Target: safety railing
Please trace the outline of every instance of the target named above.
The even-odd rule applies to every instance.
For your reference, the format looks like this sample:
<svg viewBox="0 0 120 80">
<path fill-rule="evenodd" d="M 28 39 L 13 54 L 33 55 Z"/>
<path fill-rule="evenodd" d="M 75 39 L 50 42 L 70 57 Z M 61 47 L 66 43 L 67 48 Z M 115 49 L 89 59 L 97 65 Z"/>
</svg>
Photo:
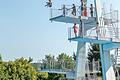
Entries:
<svg viewBox="0 0 120 80">
<path fill-rule="evenodd" d="M 37 67 L 39 71 L 41 70 L 45 70 L 54 71 L 52 72 L 57 71 L 58 73 L 58 71 L 62 72 L 75 71 L 76 67 L 76 62 L 74 61 L 68 62 L 70 61 L 54 61 L 50 60 L 52 61 L 45 61 L 39 62 L 37 63 Z M 98 73 L 99 72 L 100 64 L 99 66 L 99 61 L 91 61 L 93 62 L 86 61 L 86 66 L 85 67 L 86 73 Z"/>
<path fill-rule="evenodd" d="M 58 9 L 51 9 L 50 12 L 50 19 L 53 18 L 63 15 L 64 16 L 78 16 L 76 17 L 82 16 L 91 17 L 91 14 L 90 7 L 85 7 L 87 8 L 81 11 L 81 6 L 75 6 L 76 7 L 75 11 L 71 8 L 74 6 L 71 5 L 62 5 L 62 7 Z M 93 10 L 93 17 L 96 17 L 96 12 L 94 7 Z"/>
<path fill-rule="evenodd" d="M 113 23 L 117 23 L 119 21 L 118 18 L 118 10 L 113 10 L 115 11 L 110 11 L 112 12 L 108 13 L 103 14 L 104 19 L 102 20 L 104 20 L 106 25 L 113 24 Z"/>
<path fill-rule="evenodd" d="M 118 33 L 120 30 L 120 28 L 109 26 L 97 26 L 99 27 L 95 27 L 89 30 L 85 33 L 82 27 L 82 31 L 81 29 L 78 28 L 80 27 L 77 27 L 76 32 L 73 27 L 69 27 L 68 30 L 68 39 L 70 39 L 80 37 L 84 37 L 88 38 L 86 37 L 91 38 L 97 38 L 95 37 L 102 38 L 109 38 L 107 39 L 111 38 L 115 38 L 119 39 L 119 35 L 118 37 L 119 33 Z"/>
<path fill-rule="evenodd" d="M 100 68 L 99 61 L 93 61 L 91 62 L 86 62 L 86 66 L 85 70 L 86 68 L 86 73 L 89 73 L 87 74 L 91 73 L 95 73 L 99 72 Z"/>
<path fill-rule="evenodd" d="M 43 69 L 51 69 L 56 70 L 60 69 L 65 71 L 74 70 L 75 68 L 75 62 L 63 61 L 43 61 L 41 64 L 40 68 Z"/>
</svg>

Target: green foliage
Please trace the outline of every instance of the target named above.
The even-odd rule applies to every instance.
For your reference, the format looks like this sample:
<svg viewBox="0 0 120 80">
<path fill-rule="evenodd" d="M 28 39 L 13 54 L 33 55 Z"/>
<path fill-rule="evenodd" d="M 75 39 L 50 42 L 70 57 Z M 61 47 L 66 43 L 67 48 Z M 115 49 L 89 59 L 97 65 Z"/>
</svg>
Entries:
<svg viewBox="0 0 120 80">
<path fill-rule="evenodd" d="M 91 63 L 92 62 L 94 58 L 95 61 L 99 61 L 100 65 L 100 70 L 102 73 L 102 69 L 100 59 L 100 49 L 98 44 L 91 44 L 91 48 L 90 46 L 88 54 L 88 59 Z M 101 73 L 99 74 L 97 74 L 101 76 L 103 74 Z"/>
<path fill-rule="evenodd" d="M 29 63 L 33 61 L 33 58 L 29 57 L 28 61 Z"/>
<path fill-rule="evenodd" d="M 37 80 L 48 80 L 48 73 L 46 72 L 37 72 Z"/>
<path fill-rule="evenodd" d="M 41 60 L 43 61 L 43 65 L 45 65 L 41 67 L 47 69 L 53 68 L 54 69 L 58 68 L 59 65 L 53 66 L 51 66 L 51 62 L 55 62 L 59 63 L 55 60 L 54 56 L 53 56 L 49 54 L 50 55 L 45 55 L 45 59 Z M 48 76 L 48 80 L 54 80 L 52 79 L 57 80 L 60 78 L 64 76 L 65 75 L 59 74 L 49 73 Z M 46 80 L 46 78 L 44 78 L 42 76 L 38 78 L 43 78 L 41 80 Z"/>
<path fill-rule="evenodd" d="M 36 71 L 28 61 L 27 59 L 21 58 L 20 59 L 16 59 L 15 61 L 4 62 L 0 63 L 0 80 L 36 80 L 37 79 L 36 75 Z"/>
<path fill-rule="evenodd" d="M 40 68 L 45 68 L 48 69 L 52 67 L 50 66 L 52 61 L 53 63 L 55 60 L 54 56 L 53 56 L 49 54 L 50 55 L 45 55 L 45 59 L 41 60 L 43 61 L 43 65 L 45 65 Z"/>
<path fill-rule="evenodd" d="M 50 69 L 74 69 L 75 64 L 75 60 L 71 57 L 73 56 L 70 56 L 64 53 L 62 53 L 58 55 L 57 59 L 56 60 L 54 56 L 49 54 L 50 55 L 45 55 L 45 59 L 41 60 L 43 61 L 43 64 L 41 64 L 45 66 L 41 66 L 41 68 Z M 48 76 L 48 80 L 54 80 L 52 79 L 57 80 L 60 78 L 64 78 L 64 75 L 62 74 L 57 74 L 49 73 Z M 65 63 L 65 67 L 61 66 L 64 62 Z M 51 64 L 54 64 L 54 66 L 51 66 Z"/>
<path fill-rule="evenodd" d="M 91 44 L 91 48 L 89 48 L 88 57 L 88 59 L 91 63 L 93 59 L 96 61 L 100 60 L 100 52 L 99 45 L 97 44 Z"/>
<path fill-rule="evenodd" d="M 48 79 L 51 80 L 59 80 L 59 78 L 63 78 L 65 76 L 62 74 L 50 73 L 49 72 Z"/>
<path fill-rule="evenodd" d="M 1 57 L 0 68 L 0 80 L 51 80 L 49 79 L 53 80 L 51 79 L 58 80 L 60 78 L 64 78 L 64 75 L 62 74 L 51 74 L 40 72 L 36 72 L 37 69 L 33 68 L 33 67 L 30 62 L 34 61 L 33 60 L 30 56 L 28 60 L 23 58 L 23 57 L 19 59 L 14 60 L 16 61 L 3 62 Z M 49 69 L 51 66 L 50 67 L 51 61 L 58 63 L 62 61 L 65 62 L 67 62 L 67 68 L 69 69 L 73 69 L 73 61 L 75 61 L 71 56 L 64 54 L 66 53 L 61 53 L 57 58 L 56 60 L 55 57 L 51 55 L 46 55 L 44 60 L 43 58 L 43 62 L 44 66 L 41 66 L 44 68 L 45 67 Z M 57 65 L 51 68 L 55 69 L 53 68 L 58 68 L 58 69 L 60 68 L 60 64 L 58 65 Z"/>
<path fill-rule="evenodd" d="M 59 61 L 62 62 L 60 61 L 66 62 L 67 66 L 66 68 L 69 69 L 73 69 L 75 64 L 75 62 L 72 57 L 73 56 L 70 56 L 64 53 L 62 53 L 57 57 L 58 63 Z M 60 65 L 61 64 L 57 65 L 60 66 Z"/>
</svg>

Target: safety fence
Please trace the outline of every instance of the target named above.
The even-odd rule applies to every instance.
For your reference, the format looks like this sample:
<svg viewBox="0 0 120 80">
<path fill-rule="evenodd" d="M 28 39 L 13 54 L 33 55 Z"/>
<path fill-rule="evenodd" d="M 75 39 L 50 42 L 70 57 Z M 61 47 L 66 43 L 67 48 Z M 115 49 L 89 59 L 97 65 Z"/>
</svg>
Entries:
<svg viewBox="0 0 120 80">
<path fill-rule="evenodd" d="M 91 29 L 86 32 L 84 32 L 83 28 L 79 29 L 79 27 L 76 28 L 76 32 L 75 29 L 73 27 L 69 27 L 68 30 L 68 39 L 79 37 L 83 37 L 94 38 L 92 37 L 97 38 L 95 37 L 104 38 L 119 38 L 119 33 L 118 33 L 120 30 L 120 28 L 111 26 L 97 26 Z"/>
<path fill-rule="evenodd" d="M 102 15 L 105 25 L 114 24 L 112 23 L 116 23 L 120 20 L 117 19 L 119 18 L 118 14 L 118 10 L 114 10 L 108 13 L 103 14 L 103 17 Z M 102 19 L 102 18 L 101 17 L 101 19 Z"/>
<path fill-rule="evenodd" d="M 99 61 L 94 61 L 94 60 L 91 62 L 87 61 L 86 64 L 86 68 L 85 66 L 86 73 L 90 74 L 91 73 L 95 73 L 99 72 L 100 66 Z"/>
<path fill-rule="evenodd" d="M 76 7 L 74 11 L 72 7 L 74 6 L 71 5 L 62 5 L 61 8 L 57 9 L 55 9 L 51 8 L 50 11 L 50 19 L 53 18 L 63 15 L 64 16 L 72 16 L 70 17 L 78 16 L 76 17 L 82 16 L 91 17 L 91 13 L 90 7 L 86 7 L 85 9 L 81 11 L 81 6 L 75 6 Z M 96 17 L 96 12 L 94 7 L 93 9 L 93 16 L 92 17 Z"/>
<path fill-rule="evenodd" d="M 42 61 L 42 63 L 39 63 L 42 65 L 38 66 L 42 69 L 56 69 L 67 70 L 65 71 L 70 70 L 74 70 L 75 68 L 75 62 L 74 61 L 70 62 L 72 61 L 59 61 L 52 60 L 48 61 Z"/>
<path fill-rule="evenodd" d="M 69 61 L 71 62 L 67 61 L 56 61 L 50 60 L 52 61 L 39 61 L 36 66 L 36 68 L 40 71 L 44 70 L 45 72 L 47 69 L 47 73 L 48 71 L 53 73 L 53 72 L 57 71 L 58 73 L 59 71 L 62 72 L 75 71 L 76 69 L 76 62 L 74 61 Z M 91 61 L 93 62 L 86 61 L 85 68 L 86 73 L 90 74 L 91 73 L 98 73 L 100 70 L 100 66 L 99 61 Z"/>
</svg>

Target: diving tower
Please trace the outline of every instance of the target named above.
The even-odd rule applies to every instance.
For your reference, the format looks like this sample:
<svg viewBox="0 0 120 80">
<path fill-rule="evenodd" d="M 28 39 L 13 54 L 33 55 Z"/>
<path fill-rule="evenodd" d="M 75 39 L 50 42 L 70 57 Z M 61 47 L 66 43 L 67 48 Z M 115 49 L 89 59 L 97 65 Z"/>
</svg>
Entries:
<svg viewBox="0 0 120 80">
<path fill-rule="evenodd" d="M 78 42 L 77 49 L 76 60 L 76 64 L 74 72 L 74 79 L 77 80 L 85 80 L 86 68 L 86 64 L 87 58 L 86 53 L 87 55 L 86 47 L 86 43 L 92 43 L 99 44 L 100 50 L 100 55 L 101 61 L 100 61 L 102 65 L 102 70 L 103 80 L 116 80 L 115 73 L 115 68 L 116 62 L 112 61 L 111 56 L 111 50 L 115 50 L 116 51 L 119 47 L 120 49 L 120 39 L 119 35 L 118 18 L 118 12 L 117 10 L 113 10 L 108 13 L 104 12 L 104 11 L 101 6 L 101 0 L 94 0 L 94 3 L 91 4 L 94 4 L 93 9 L 93 13 L 91 13 L 90 8 L 91 7 L 87 7 L 87 0 L 80 0 L 85 4 L 84 7 L 81 1 L 81 6 L 76 6 L 76 14 L 71 14 L 72 10 L 71 11 L 71 6 L 64 5 L 59 9 L 50 9 L 51 14 L 50 21 L 55 21 L 59 22 L 68 23 L 74 24 L 75 22 L 78 26 L 79 25 L 77 34 L 75 36 L 75 33 L 72 27 L 71 26 L 68 30 L 68 40 L 71 41 L 76 41 Z M 95 80 L 97 79 L 92 79 Z M 117 60 L 116 58 L 115 60 Z M 87 79 L 89 80 L 89 78 Z M 118 54 L 117 55 L 118 57 Z"/>
</svg>

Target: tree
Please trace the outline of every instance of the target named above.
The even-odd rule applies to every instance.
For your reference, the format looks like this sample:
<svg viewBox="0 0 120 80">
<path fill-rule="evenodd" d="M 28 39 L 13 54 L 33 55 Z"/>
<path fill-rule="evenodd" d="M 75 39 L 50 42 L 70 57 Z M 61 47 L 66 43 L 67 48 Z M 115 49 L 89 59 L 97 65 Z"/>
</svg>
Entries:
<svg viewBox="0 0 120 80">
<path fill-rule="evenodd" d="M 33 58 L 29 57 L 28 61 L 29 63 L 33 61 Z"/>
<path fill-rule="evenodd" d="M 0 80 L 36 80 L 37 79 L 36 72 L 36 71 L 28 61 L 27 59 L 21 58 L 20 59 L 16 59 L 15 61 L 4 62 L 0 63 Z"/>
<path fill-rule="evenodd" d="M 75 61 L 73 60 L 72 56 L 70 56 L 64 53 L 61 53 L 60 56 L 59 54 L 57 58 L 58 62 L 65 62 L 67 70 L 68 69 L 73 69 L 75 65 Z M 60 65 L 61 64 L 57 65 L 60 66 Z"/>
<path fill-rule="evenodd" d="M 16 71 L 17 70 L 16 72 L 19 77 L 21 77 L 26 80 L 36 80 L 37 79 L 36 75 L 36 71 L 27 59 L 21 58 L 20 59 L 16 59 L 15 61 L 16 69 L 17 67 Z"/>
<path fill-rule="evenodd" d="M 91 44 L 89 50 L 88 55 L 88 59 L 91 63 L 92 62 L 94 58 L 95 61 L 99 61 L 100 67 L 100 69 L 101 73 L 97 75 L 100 75 L 101 77 L 102 73 L 102 69 L 100 59 L 100 49 L 98 44 Z"/>
<path fill-rule="evenodd" d="M 56 69 L 59 68 L 57 67 L 61 65 L 58 65 L 51 66 L 53 62 L 54 65 L 54 63 L 58 63 L 57 60 L 56 61 L 54 56 L 49 54 L 50 55 L 45 55 L 45 59 L 42 60 L 43 62 L 44 67 L 43 65 L 42 68 L 49 69 Z M 54 80 L 52 79 L 57 80 L 60 78 L 64 76 L 65 75 L 60 74 L 50 73 L 48 75 L 48 80 Z"/>
<path fill-rule="evenodd" d="M 44 66 L 42 66 L 42 68 L 46 68 L 47 69 L 51 68 L 51 63 L 55 61 L 55 60 L 54 56 L 49 54 L 50 55 L 45 55 L 45 59 L 42 59 L 42 61 Z"/>
<path fill-rule="evenodd" d="M 53 73 L 49 73 L 48 78 L 48 80 L 59 80 L 60 78 L 64 78 L 64 75 L 62 74 Z"/>
<path fill-rule="evenodd" d="M 91 63 L 93 60 L 94 59 L 96 61 L 100 60 L 100 52 L 99 45 L 97 44 L 91 44 L 89 50 L 88 55 L 88 59 Z"/>
<path fill-rule="evenodd" d="M 37 80 L 48 80 L 48 73 L 46 72 L 37 72 Z"/>
</svg>

